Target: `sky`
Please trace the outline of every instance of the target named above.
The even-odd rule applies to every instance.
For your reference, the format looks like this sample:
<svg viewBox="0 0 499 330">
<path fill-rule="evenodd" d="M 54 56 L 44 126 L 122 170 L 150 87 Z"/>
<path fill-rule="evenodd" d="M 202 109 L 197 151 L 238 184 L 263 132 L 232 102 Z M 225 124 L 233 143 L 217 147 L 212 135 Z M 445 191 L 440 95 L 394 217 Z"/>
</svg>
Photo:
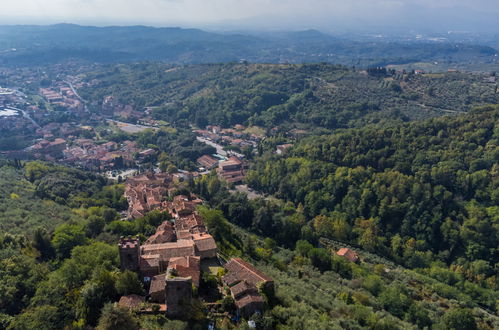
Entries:
<svg viewBox="0 0 499 330">
<path fill-rule="evenodd" d="M 499 0 L 494 0 L 0 0 L 0 24 L 37 24 L 70 23 L 96 25 L 126 25 L 139 24 L 157 26 L 173 26 L 228 29 L 241 28 L 264 29 L 301 29 L 305 28 L 332 29 L 356 29 L 378 27 L 432 28 L 437 29 L 474 28 L 485 30 L 497 27 L 499 15 Z"/>
</svg>

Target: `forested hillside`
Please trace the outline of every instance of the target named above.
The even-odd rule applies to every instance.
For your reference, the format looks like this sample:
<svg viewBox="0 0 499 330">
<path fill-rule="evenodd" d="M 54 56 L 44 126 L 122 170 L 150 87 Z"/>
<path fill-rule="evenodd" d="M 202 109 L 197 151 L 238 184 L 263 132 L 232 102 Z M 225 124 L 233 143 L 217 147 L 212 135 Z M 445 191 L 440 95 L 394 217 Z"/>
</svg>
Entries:
<svg viewBox="0 0 499 330">
<path fill-rule="evenodd" d="M 144 106 L 155 107 L 153 113 L 155 118 L 181 125 L 195 124 L 201 128 L 210 123 L 225 126 L 237 124 L 261 125 L 269 128 L 286 123 L 299 123 L 311 127 L 322 127 L 331 129 L 352 127 L 385 120 L 401 120 L 420 119 L 469 110 L 472 106 L 499 102 L 496 84 L 483 81 L 489 75 L 476 75 L 465 73 L 452 73 L 419 75 L 396 73 L 384 70 L 359 71 L 348 67 L 323 64 L 291 65 L 252 64 L 222 64 L 175 67 L 159 64 L 117 65 L 88 75 L 85 80 L 90 83 L 88 87 L 81 90 L 81 96 L 93 102 L 95 112 L 99 110 L 105 96 L 114 95 L 121 103 L 132 105 L 136 110 L 143 111 Z"/>
<path fill-rule="evenodd" d="M 465 279 L 482 287 L 497 290 L 496 273 L 499 209 L 499 133 L 498 129 L 499 107 L 493 106 L 474 110 L 470 114 L 382 128 L 376 126 L 342 131 L 334 134 L 302 140 L 282 157 L 268 154 L 255 163 L 247 178 L 248 183 L 254 188 L 299 205 L 309 221 L 302 231 L 302 236 L 312 230 L 314 237 L 323 237 L 351 243 L 371 252 L 386 256 L 399 263 L 411 268 L 423 269 L 432 276 L 454 285 Z M 464 291 L 470 290 L 479 295 L 480 289 L 470 285 L 460 286 Z M 451 270 L 444 270 L 445 264 Z"/>
<path fill-rule="evenodd" d="M 44 200 L 37 195 L 37 187 L 24 178 L 20 169 L 10 165 L 10 162 L 0 160 L 0 231 L 7 233 L 18 234 L 30 232 L 31 233 L 38 228 L 44 228 L 50 230 L 54 229 L 58 225 L 71 219 L 78 217 L 67 207 L 50 200 Z"/>
</svg>

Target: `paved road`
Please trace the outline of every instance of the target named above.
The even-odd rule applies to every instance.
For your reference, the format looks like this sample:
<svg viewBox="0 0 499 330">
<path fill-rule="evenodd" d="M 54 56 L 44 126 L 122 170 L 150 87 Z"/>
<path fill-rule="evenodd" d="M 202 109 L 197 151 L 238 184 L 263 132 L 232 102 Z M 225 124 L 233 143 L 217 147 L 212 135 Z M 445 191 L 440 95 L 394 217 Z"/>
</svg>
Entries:
<svg viewBox="0 0 499 330">
<path fill-rule="evenodd" d="M 244 155 L 241 154 L 233 151 L 230 152 L 230 154 L 226 151 L 223 148 L 223 146 L 207 139 L 198 136 L 197 139 L 197 140 L 213 147 L 216 148 L 218 154 L 225 157 L 229 156 L 234 155 L 240 158 L 244 158 Z"/>
<path fill-rule="evenodd" d="M 225 151 L 221 145 L 217 144 L 212 141 L 206 139 L 202 137 L 197 137 L 197 140 L 213 147 L 216 148 L 218 154 L 225 157 L 227 156 L 227 152 Z"/>
<path fill-rule="evenodd" d="M 40 128 L 40 125 L 33 120 L 29 115 L 29 114 L 24 111 L 24 110 L 9 106 L 8 108 L 18 111 L 22 113 L 24 118 L 25 118 L 32 122 L 36 127 Z"/>
</svg>

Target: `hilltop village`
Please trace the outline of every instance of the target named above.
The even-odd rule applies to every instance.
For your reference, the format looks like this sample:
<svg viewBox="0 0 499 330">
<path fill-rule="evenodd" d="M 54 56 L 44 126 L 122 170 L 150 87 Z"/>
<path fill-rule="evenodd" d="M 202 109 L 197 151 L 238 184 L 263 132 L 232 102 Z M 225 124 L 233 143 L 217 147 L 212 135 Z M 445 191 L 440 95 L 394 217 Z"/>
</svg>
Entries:
<svg viewBox="0 0 499 330">
<path fill-rule="evenodd" d="M 238 317 L 248 317 L 265 309 L 265 300 L 261 292 L 274 292 L 273 280 L 250 264 L 239 258 L 234 258 L 226 261 L 218 254 L 217 245 L 214 239 L 209 233 L 202 218 L 195 209 L 204 202 L 196 195 L 175 195 L 178 176 L 162 173 L 149 173 L 127 179 L 125 193 L 129 206 L 127 214 L 129 221 L 141 217 L 154 210 L 168 213 L 172 218 L 158 226 L 156 232 L 142 243 L 135 237 L 122 237 L 118 245 L 121 269 L 137 272 L 148 290 L 148 296 L 128 295 L 120 299 L 119 305 L 141 312 L 149 312 L 153 310 L 166 313 L 169 318 L 183 317 L 188 311 L 193 295 L 193 290 L 197 292 L 200 288 L 202 273 L 215 269 L 221 280 L 220 293 L 227 294 L 234 300 Z M 148 307 L 144 307 L 147 301 Z"/>
</svg>

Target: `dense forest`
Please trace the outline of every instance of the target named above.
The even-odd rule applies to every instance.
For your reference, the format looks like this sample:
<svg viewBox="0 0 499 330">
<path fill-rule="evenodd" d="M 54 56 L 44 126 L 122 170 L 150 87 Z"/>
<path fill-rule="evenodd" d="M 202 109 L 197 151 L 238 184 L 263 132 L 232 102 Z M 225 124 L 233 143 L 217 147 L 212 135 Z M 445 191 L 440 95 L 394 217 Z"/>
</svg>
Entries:
<svg viewBox="0 0 499 330">
<path fill-rule="evenodd" d="M 92 101 L 94 110 L 98 112 L 105 96 L 114 95 L 122 104 L 129 104 L 140 111 L 145 107 L 154 107 L 153 117 L 175 124 L 185 126 L 192 124 L 202 127 L 208 124 L 217 124 L 226 127 L 236 124 L 258 125 L 269 128 L 287 123 L 332 129 L 353 127 L 382 121 L 420 119 L 469 110 L 473 105 L 496 104 L 499 100 L 496 84 L 484 81 L 488 74 L 450 73 L 417 75 L 410 73 L 398 73 L 388 70 L 373 70 L 365 71 L 329 64 L 283 65 L 259 64 L 213 64 L 176 67 L 159 64 L 114 65 L 86 76 L 89 85 L 81 90 L 81 96 Z"/>
<path fill-rule="evenodd" d="M 493 308 L 497 293 L 496 263 L 497 259 L 499 187 L 498 171 L 499 155 L 497 122 L 499 117 L 499 107 L 493 106 L 476 109 L 470 114 L 382 128 L 374 127 L 346 130 L 330 135 L 303 139 L 282 157 L 276 155 L 266 154 L 255 163 L 247 178 L 249 186 L 300 206 L 308 222 L 301 229 L 301 236 L 306 237 L 312 232 L 314 237 L 351 243 L 373 253 L 386 256 L 398 263 L 414 269 L 422 269 L 431 275 L 474 295 L 479 296 L 487 290 L 495 295 L 479 298 Z"/>
</svg>

